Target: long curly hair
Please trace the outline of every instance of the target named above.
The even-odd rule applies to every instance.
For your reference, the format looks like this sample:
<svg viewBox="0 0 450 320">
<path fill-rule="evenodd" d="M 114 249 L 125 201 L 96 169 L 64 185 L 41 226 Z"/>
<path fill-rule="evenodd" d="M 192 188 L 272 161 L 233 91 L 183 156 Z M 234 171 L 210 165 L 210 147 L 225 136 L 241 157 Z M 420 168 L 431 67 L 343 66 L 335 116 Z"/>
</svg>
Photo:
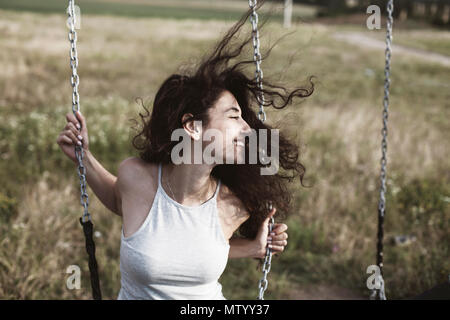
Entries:
<svg viewBox="0 0 450 320">
<path fill-rule="evenodd" d="M 252 13 L 249 9 L 226 33 L 210 53 L 205 55 L 193 69 L 182 74 L 173 74 L 164 81 L 155 96 L 151 116 L 143 104 L 147 114 L 138 113 L 143 123 L 142 130 L 133 138 L 132 143 L 139 152 L 139 157 L 146 162 L 157 163 L 171 163 L 171 150 L 179 141 L 171 141 L 171 135 L 174 130 L 183 127 L 182 118 L 184 114 L 191 113 L 193 116 L 185 121 L 200 120 L 206 125 L 208 121 L 208 109 L 212 107 L 226 89 L 233 94 L 241 109 L 243 118 L 253 130 L 266 129 L 270 132 L 273 128 L 258 118 L 257 113 L 251 108 L 259 106 L 260 89 L 256 80 L 245 75 L 244 67 L 249 64 L 253 65 L 254 61 L 250 59 L 240 61 L 230 66 L 230 60 L 238 57 L 245 46 L 251 42 L 252 38 L 251 34 L 238 44 L 233 45 L 232 41 Z M 288 140 L 279 128 L 279 172 L 274 175 L 260 175 L 262 163 L 246 164 L 219 164 L 214 167 L 211 173 L 214 177 L 221 180 L 242 202 L 251 216 L 237 230 L 240 235 L 247 238 L 254 239 L 262 223 L 268 216 L 267 202 L 271 201 L 273 206 L 277 208 L 276 220 L 284 220 L 289 216 L 292 196 L 287 187 L 287 181 L 291 182 L 294 178 L 299 177 L 300 183 L 304 188 L 303 179 L 306 170 L 299 160 L 299 147 L 293 142 Z M 294 97 L 304 98 L 310 96 L 315 90 L 311 75 L 308 79 L 309 85 L 289 91 L 281 85 L 276 85 L 263 78 L 264 107 L 270 107 L 281 109 L 292 103 Z M 265 60 L 275 44 L 260 59 Z M 270 139 L 267 143 L 267 150 L 271 150 Z M 265 19 L 260 26 L 259 30 L 269 20 Z M 277 104 L 275 100 L 281 100 L 281 104 Z M 258 8 L 264 3 L 259 1 Z"/>
</svg>

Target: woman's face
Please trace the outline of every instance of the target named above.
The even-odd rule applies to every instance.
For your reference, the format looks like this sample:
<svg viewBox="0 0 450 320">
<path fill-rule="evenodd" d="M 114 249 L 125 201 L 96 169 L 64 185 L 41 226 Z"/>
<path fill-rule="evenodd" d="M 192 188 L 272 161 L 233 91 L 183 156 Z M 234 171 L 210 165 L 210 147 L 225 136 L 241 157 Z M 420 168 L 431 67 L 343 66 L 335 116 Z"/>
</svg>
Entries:
<svg viewBox="0 0 450 320">
<path fill-rule="evenodd" d="M 242 118 L 240 106 L 232 93 L 228 91 L 224 91 L 219 98 L 213 107 L 209 109 L 209 123 L 207 127 L 204 127 L 203 136 L 208 129 L 216 129 L 222 138 L 222 144 L 219 143 L 215 145 L 216 151 L 221 151 L 223 163 L 233 164 L 236 163 L 244 163 L 245 157 L 245 141 L 244 137 L 251 132 L 251 129 L 247 122 Z M 205 141 L 203 144 L 203 149 L 208 145 L 215 142 L 213 141 Z"/>
</svg>

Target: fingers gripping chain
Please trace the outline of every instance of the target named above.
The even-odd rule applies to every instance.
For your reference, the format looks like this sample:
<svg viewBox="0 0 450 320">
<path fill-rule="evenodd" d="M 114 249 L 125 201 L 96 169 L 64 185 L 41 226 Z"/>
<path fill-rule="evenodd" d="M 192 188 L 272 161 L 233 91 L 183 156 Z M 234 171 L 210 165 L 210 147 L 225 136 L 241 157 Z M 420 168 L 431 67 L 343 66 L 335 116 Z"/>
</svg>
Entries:
<svg viewBox="0 0 450 320">
<path fill-rule="evenodd" d="M 270 270 L 271 266 L 272 255 L 272 251 L 267 245 L 266 252 L 266 253 L 263 265 L 263 276 L 260 280 L 258 284 L 259 290 L 258 300 L 264 300 L 264 292 L 267 288 L 268 284 L 267 276 Z M 274 224 L 274 218 L 272 217 L 271 216 L 270 220 L 268 228 L 269 228 L 269 234 L 272 232 Z M 272 211 L 272 204 L 269 200 L 268 207 L 269 212 Z"/>
</svg>

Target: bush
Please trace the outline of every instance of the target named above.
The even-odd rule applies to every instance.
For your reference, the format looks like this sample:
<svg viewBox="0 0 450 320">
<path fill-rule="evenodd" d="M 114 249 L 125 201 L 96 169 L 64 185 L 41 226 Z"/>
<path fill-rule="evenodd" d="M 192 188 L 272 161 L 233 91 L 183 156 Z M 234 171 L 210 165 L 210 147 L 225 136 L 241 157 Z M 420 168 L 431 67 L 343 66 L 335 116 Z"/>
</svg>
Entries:
<svg viewBox="0 0 450 320">
<path fill-rule="evenodd" d="M 448 184 L 432 178 L 420 179 L 416 178 L 402 188 L 401 189 L 396 196 L 396 202 L 399 213 L 405 217 L 413 224 L 428 224 L 433 217 L 438 218 L 439 215 L 445 215 L 446 210 L 448 207 L 448 197 L 450 193 L 450 187 Z"/>
</svg>

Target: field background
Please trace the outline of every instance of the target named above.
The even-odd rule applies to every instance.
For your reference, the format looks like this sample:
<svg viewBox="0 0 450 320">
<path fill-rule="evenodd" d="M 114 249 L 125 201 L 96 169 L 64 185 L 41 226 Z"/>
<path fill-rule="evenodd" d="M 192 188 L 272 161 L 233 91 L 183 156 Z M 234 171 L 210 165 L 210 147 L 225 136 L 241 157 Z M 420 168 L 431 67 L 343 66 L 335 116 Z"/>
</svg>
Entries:
<svg viewBox="0 0 450 320">
<path fill-rule="evenodd" d="M 365 28 L 365 15 L 354 16 L 351 23 L 314 19 L 315 7 L 295 6 L 293 27 L 288 31 L 281 26 L 281 10 L 276 11 L 260 36 L 263 50 L 287 32 L 296 31 L 279 42 L 263 65 L 264 76 L 291 86 L 300 85 L 311 75 L 316 76 L 316 89 L 312 96 L 281 111 L 268 110 L 268 123 L 277 124 L 300 140 L 302 161 L 306 168 L 306 183 L 315 185 L 308 190 L 292 183 L 295 196 L 292 217 L 287 221 L 289 240 L 286 250 L 273 260 L 265 299 L 364 299 L 368 297 L 366 267 L 375 263 L 384 69 L 384 51 L 353 44 L 337 39 L 336 35 L 357 33 L 373 40 L 383 40 L 385 29 L 370 31 Z M 65 124 L 65 114 L 71 111 L 71 97 L 68 31 L 66 27 L 65 1 L 0 0 L 0 299 L 87 299 L 91 297 L 84 241 L 78 218 L 81 214 L 78 179 L 74 165 L 60 152 L 55 140 Z M 393 53 L 388 151 L 387 212 L 385 223 L 384 267 L 387 297 L 393 299 L 409 298 L 447 280 L 450 273 L 449 228 L 450 175 L 449 160 L 450 73 L 448 64 L 427 60 L 427 53 L 439 53 L 444 61 L 450 58 L 450 32 L 423 26 L 394 24 L 394 42 L 412 50 L 422 50 L 422 57 Z M 87 120 L 91 152 L 114 175 L 121 160 L 136 154 L 130 143 L 132 122 L 143 109 L 134 99 L 141 96 L 148 107 L 162 81 L 205 53 L 247 8 L 247 1 L 202 1 L 87 0 L 77 1 L 82 13 L 81 28 L 78 32 L 78 44 L 81 108 Z M 121 219 L 105 209 L 89 188 L 90 211 L 97 231 L 96 244 L 104 299 L 116 299 L 120 287 L 119 256 Z M 261 273 L 255 260 L 232 258 L 220 280 L 226 299 L 255 299 Z M 70 291 L 66 287 L 66 267 L 74 264 L 82 268 L 82 289 Z M 393 245 L 390 240 L 397 235 L 415 236 L 417 240 L 403 246 Z"/>
</svg>

